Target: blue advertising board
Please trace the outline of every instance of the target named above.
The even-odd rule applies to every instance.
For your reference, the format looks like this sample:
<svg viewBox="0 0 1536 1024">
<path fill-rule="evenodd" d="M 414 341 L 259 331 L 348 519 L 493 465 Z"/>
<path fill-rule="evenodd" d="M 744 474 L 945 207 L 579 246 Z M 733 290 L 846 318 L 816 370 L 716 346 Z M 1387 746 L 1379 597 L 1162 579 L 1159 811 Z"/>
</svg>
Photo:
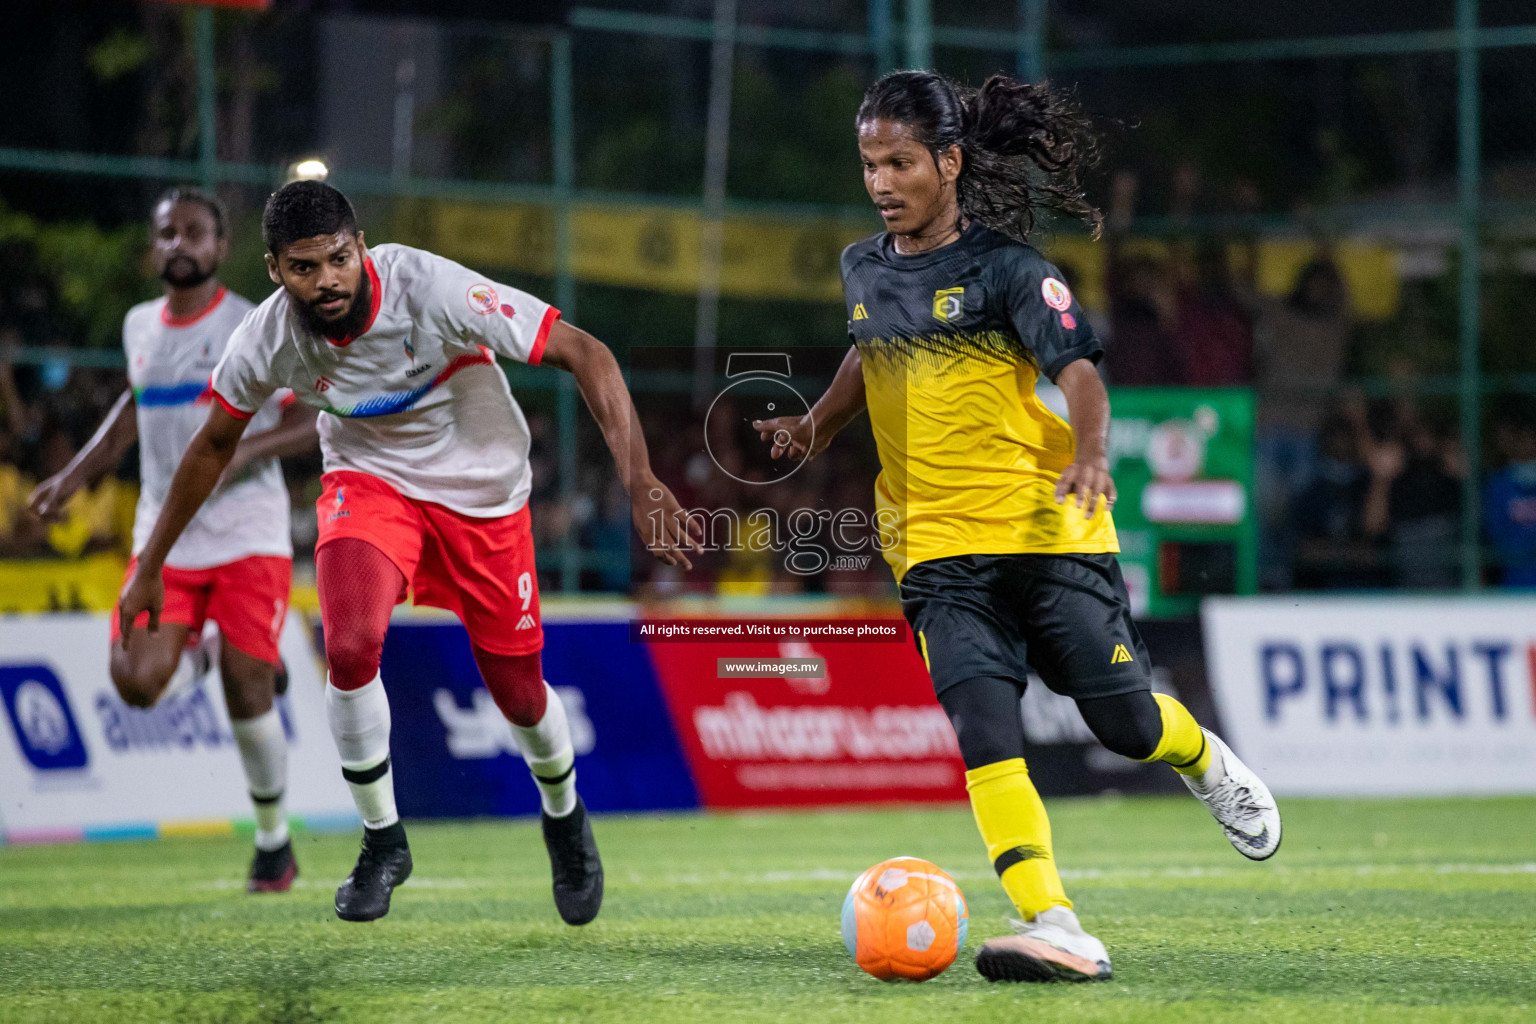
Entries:
<svg viewBox="0 0 1536 1024">
<path fill-rule="evenodd" d="M 0 702 L 3 702 L 22 753 L 35 770 L 84 769 L 88 754 L 61 682 L 48 665 L 0 665 Z"/>
<path fill-rule="evenodd" d="M 393 721 L 391 745 L 399 810 L 405 817 L 451 817 L 535 814 L 539 808 L 538 793 L 520 756 L 510 728 L 483 685 L 464 628 L 456 622 L 395 621 L 387 634 L 382 663 Z M 699 807 L 699 799 L 645 645 L 630 643 L 627 622 L 545 623 L 544 675 L 566 706 L 576 753 L 578 787 L 588 807 L 595 812 L 682 809 Z"/>
</svg>

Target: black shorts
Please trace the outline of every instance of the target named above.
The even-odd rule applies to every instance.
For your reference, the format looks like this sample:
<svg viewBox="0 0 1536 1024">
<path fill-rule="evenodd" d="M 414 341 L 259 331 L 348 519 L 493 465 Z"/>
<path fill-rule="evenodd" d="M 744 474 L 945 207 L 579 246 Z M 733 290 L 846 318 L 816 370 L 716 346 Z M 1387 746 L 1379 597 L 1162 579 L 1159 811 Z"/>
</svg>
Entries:
<svg viewBox="0 0 1536 1024">
<path fill-rule="evenodd" d="M 973 677 L 1011 678 L 1023 687 L 1032 668 L 1054 692 L 1076 699 L 1103 697 L 1151 688 L 1149 656 L 1132 619 L 1127 590 L 1116 558 L 1111 554 L 978 554 L 942 558 L 913 565 L 900 583 L 902 606 L 937 693 Z"/>
</svg>

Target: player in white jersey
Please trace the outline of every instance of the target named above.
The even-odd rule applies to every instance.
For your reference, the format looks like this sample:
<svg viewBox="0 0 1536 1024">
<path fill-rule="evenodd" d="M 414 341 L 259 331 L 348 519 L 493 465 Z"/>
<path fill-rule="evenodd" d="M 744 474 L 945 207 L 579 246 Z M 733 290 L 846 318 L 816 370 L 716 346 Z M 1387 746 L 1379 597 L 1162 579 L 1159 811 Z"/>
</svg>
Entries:
<svg viewBox="0 0 1536 1024">
<path fill-rule="evenodd" d="M 636 529 L 662 528 L 647 546 L 666 563 L 688 565 L 685 549 L 699 550 L 674 497 L 652 472 L 637 418 L 617 363 L 601 341 L 560 321 L 559 311 L 523 291 L 496 283 L 431 253 L 395 244 L 368 249 L 346 197 L 320 182 L 290 183 L 269 198 L 262 220 L 269 274 L 282 288 L 244 320 L 213 375 L 214 408 L 180 465 L 158 522 L 121 597 L 121 615 L 158 614 L 163 601 L 160 564 L 219 477 L 251 418 L 282 387 L 319 410 L 324 468 L 316 559 L 328 671 L 327 712 L 343 768 L 365 826 L 357 866 L 336 892 L 335 910 L 345 920 L 372 920 L 388 912 L 392 889 L 408 877 L 413 864 L 395 805 L 389 758 L 390 711 L 378 669 L 391 609 L 411 590 L 416 602 L 452 609 L 463 621 L 485 683 L 512 727 L 541 795 L 543 832 L 551 863 L 556 908 L 567 923 L 581 925 L 595 918 L 602 900 L 602 867 L 585 808 L 574 787 L 574 754 L 564 709 L 541 675 L 542 629 L 527 500 L 530 489 L 528 426 L 494 357 L 571 371 L 607 442 L 632 501 Z"/>
<path fill-rule="evenodd" d="M 229 714 L 255 808 L 257 850 L 248 881 L 250 892 L 287 891 L 297 873 L 283 804 L 288 740 L 272 698 L 285 682 L 277 642 L 288 603 L 292 561 L 288 498 L 277 456 L 308 450 L 315 444 L 315 416 L 284 392 L 263 403 L 251 422 L 256 432 L 239 444 L 215 494 L 198 512 L 164 560 L 167 594 L 160 630 L 150 633 L 143 615 L 132 629 L 132 643 L 122 643 L 118 615 L 113 615 L 110 673 L 119 695 L 130 705 L 147 708 L 195 683 L 211 665 L 213 653 L 199 642 L 206 619 L 219 625 L 218 659 Z M 122 328 L 130 384 L 93 438 L 63 471 L 39 485 L 31 499 L 32 508 L 46 520 L 59 517 L 72 495 L 116 466 L 136 438 L 140 442 L 141 490 L 134 525 L 134 556 L 144 550 L 180 459 L 205 419 L 212 399 L 210 376 L 233 332 L 254 305 L 226 289 L 215 275 L 228 250 L 223 210 L 211 196 L 194 189 L 173 189 L 156 202 L 152 223 L 152 255 L 165 295 L 130 309 Z"/>
</svg>

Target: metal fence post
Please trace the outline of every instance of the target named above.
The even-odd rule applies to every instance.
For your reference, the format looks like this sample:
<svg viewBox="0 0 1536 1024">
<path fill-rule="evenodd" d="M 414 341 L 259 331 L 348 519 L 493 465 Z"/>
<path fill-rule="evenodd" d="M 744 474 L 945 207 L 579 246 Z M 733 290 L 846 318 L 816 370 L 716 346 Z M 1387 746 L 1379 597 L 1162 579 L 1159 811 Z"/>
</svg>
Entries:
<svg viewBox="0 0 1536 1024">
<path fill-rule="evenodd" d="M 1016 58 L 1017 73 L 1020 80 L 1027 82 L 1037 82 L 1045 77 L 1044 38 L 1047 9 L 1047 0 L 1018 0 L 1018 19 L 1021 35 L 1020 43 Z"/>
<path fill-rule="evenodd" d="M 933 61 L 932 44 L 933 28 L 932 21 L 931 0 L 906 0 L 906 66 L 912 69 L 924 69 L 931 68 Z"/>
<path fill-rule="evenodd" d="M 694 402 L 697 407 L 707 401 L 713 389 L 718 329 L 723 253 L 724 218 L 731 123 L 731 111 L 736 21 L 736 0 L 716 0 L 713 42 L 711 52 L 703 190 L 703 215 L 701 233 L 695 345 Z"/>
<path fill-rule="evenodd" d="M 1463 589 L 1479 589 L 1482 574 L 1481 527 L 1481 406 L 1482 394 L 1480 344 L 1482 251 L 1480 233 L 1481 178 L 1479 49 L 1477 36 L 1478 0 L 1458 0 L 1456 11 L 1458 92 L 1458 198 L 1461 254 L 1459 292 L 1460 387 L 1459 392 L 1461 434 L 1467 465 L 1462 487 L 1461 544 L 1461 572 Z"/>
<path fill-rule="evenodd" d="M 214 17 L 211 9 L 205 6 L 197 9 L 194 15 L 197 80 L 197 105 L 199 136 L 199 174 L 204 187 L 211 190 L 218 182 L 215 49 Z"/>
<path fill-rule="evenodd" d="M 574 130 L 572 38 L 570 32 L 556 32 L 551 41 L 551 116 L 554 199 L 554 258 L 556 305 L 568 321 L 575 316 L 577 297 L 571 254 L 573 239 L 571 201 L 574 188 Z M 570 510 L 578 492 L 578 450 L 577 387 L 571 374 L 558 374 L 557 397 L 557 434 L 559 446 L 560 490 L 563 505 Z M 568 525 L 561 549 L 561 591 L 577 592 L 580 583 L 581 549 L 573 526 Z"/>
<path fill-rule="evenodd" d="M 876 75 L 883 75 L 895 69 L 897 65 L 895 53 L 894 32 L 892 13 L 892 0 L 868 0 L 868 30 L 871 48 L 874 54 Z"/>
</svg>

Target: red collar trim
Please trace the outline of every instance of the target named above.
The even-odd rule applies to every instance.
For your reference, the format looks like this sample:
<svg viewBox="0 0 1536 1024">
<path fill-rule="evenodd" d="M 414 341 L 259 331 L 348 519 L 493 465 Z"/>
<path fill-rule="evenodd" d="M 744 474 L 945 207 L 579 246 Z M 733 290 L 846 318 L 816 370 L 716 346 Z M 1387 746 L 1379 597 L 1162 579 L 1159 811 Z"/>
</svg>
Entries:
<svg viewBox="0 0 1536 1024">
<path fill-rule="evenodd" d="M 161 307 L 160 318 L 162 323 L 171 327 L 181 328 L 190 326 L 198 322 L 219 306 L 226 296 L 227 288 L 221 285 L 212 300 L 200 311 L 187 316 L 179 317 L 171 315 L 169 311 L 169 300 Z"/>
<path fill-rule="evenodd" d="M 371 284 L 371 298 L 369 318 L 356 334 L 352 334 L 340 339 L 327 339 L 332 344 L 338 347 L 345 347 L 357 338 L 366 333 L 372 328 L 381 307 L 382 297 L 382 286 L 372 258 L 368 257 L 365 261 L 365 268 Z"/>
</svg>

